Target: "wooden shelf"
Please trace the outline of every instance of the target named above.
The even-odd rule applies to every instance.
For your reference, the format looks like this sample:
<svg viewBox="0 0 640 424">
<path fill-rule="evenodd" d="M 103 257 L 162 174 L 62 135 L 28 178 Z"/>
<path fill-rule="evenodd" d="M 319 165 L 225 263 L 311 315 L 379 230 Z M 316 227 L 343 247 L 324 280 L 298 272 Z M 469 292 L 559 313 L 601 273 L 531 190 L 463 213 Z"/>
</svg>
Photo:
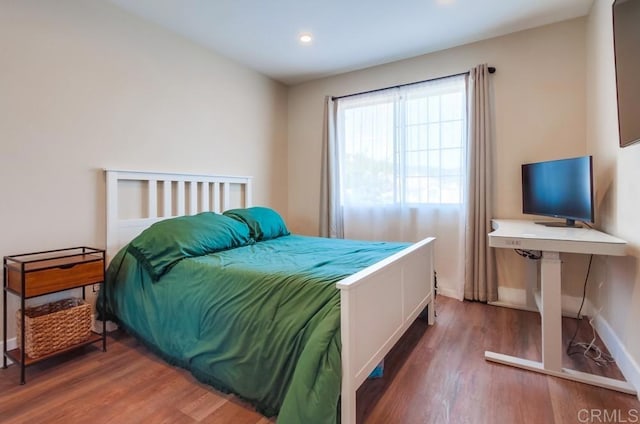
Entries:
<svg viewBox="0 0 640 424">
<path fill-rule="evenodd" d="M 94 332 L 92 332 L 88 339 L 84 341 L 70 346 L 64 349 L 58 350 L 49 354 L 36 358 L 31 358 L 26 355 L 25 362 L 24 366 L 29 366 L 36 363 L 73 350 L 80 347 L 98 342 L 103 340 L 102 335 Z M 17 364 L 21 364 L 21 349 L 17 348 L 6 352 L 7 357 Z"/>
</svg>

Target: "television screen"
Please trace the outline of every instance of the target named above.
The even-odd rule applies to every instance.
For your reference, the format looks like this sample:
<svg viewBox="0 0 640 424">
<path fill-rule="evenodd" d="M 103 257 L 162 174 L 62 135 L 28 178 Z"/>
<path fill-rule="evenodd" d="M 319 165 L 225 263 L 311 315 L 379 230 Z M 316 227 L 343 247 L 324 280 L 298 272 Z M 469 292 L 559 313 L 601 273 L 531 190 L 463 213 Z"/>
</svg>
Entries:
<svg viewBox="0 0 640 424">
<path fill-rule="evenodd" d="M 640 53 L 640 0 L 616 0 L 613 5 L 613 24 L 616 78 L 617 90 L 618 118 L 620 141 L 620 146 L 624 147 L 630 144 L 640 141 L 640 99 Z"/>
<path fill-rule="evenodd" d="M 563 226 L 575 226 L 575 221 L 594 222 L 592 159 L 591 155 L 581 157 L 526 164 L 522 164 L 522 181 L 523 213 L 528 214 L 565 218 L 564 222 L 542 223 L 546 225 Z"/>
</svg>

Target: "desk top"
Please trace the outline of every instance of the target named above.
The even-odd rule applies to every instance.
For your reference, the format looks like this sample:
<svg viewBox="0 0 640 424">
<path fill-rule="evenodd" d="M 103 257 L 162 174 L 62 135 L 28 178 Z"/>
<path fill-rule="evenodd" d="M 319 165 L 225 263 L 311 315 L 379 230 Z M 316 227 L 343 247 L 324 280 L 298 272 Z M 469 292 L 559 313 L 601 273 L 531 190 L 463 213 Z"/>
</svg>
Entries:
<svg viewBox="0 0 640 424">
<path fill-rule="evenodd" d="M 495 230 L 489 234 L 490 247 L 534 250 L 558 252 L 625 256 L 627 242 L 594 229 L 584 228 L 549 227 L 526 220 L 492 219 L 492 226 Z"/>
</svg>

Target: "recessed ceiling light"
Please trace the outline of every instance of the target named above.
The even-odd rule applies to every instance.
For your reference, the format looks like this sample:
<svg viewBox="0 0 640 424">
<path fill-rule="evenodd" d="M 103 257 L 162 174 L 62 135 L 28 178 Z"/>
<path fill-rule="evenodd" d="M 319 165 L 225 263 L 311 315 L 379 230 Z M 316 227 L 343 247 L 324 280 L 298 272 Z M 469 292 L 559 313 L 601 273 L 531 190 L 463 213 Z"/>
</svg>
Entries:
<svg viewBox="0 0 640 424">
<path fill-rule="evenodd" d="M 299 37 L 299 41 L 304 44 L 309 44 L 312 42 L 313 38 L 311 34 L 309 33 L 301 33 Z"/>
</svg>

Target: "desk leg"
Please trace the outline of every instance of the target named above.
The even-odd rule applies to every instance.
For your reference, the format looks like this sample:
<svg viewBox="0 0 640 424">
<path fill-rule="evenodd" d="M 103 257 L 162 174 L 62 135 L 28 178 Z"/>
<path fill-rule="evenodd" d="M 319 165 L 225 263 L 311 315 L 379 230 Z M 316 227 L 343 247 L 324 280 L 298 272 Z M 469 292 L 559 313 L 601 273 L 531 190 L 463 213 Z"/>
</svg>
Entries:
<svg viewBox="0 0 640 424">
<path fill-rule="evenodd" d="M 562 338 L 561 284 L 561 263 L 558 252 L 543 252 L 541 267 L 541 297 L 540 308 L 542 331 L 542 362 L 535 361 L 489 351 L 485 351 L 485 360 L 570 380 L 592 385 L 630 394 L 636 395 L 637 391 L 631 384 L 625 381 L 604 377 L 565 368 L 562 368 L 562 357 L 563 353 Z"/>
<path fill-rule="evenodd" d="M 525 274 L 526 282 L 526 305 L 528 309 L 533 310 L 538 310 L 535 298 L 535 293 L 537 292 L 538 282 L 538 262 L 534 260 L 526 260 L 526 270 Z"/>
<path fill-rule="evenodd" d="M 543 252 L 541 267 L 541 309 L 542 341 L 542 361 L 545 369 L 557 371 L 561 371 L 562 367 L 562 339 L 561 286 L 561 262 L 558 252 Z"/>
</svg>

